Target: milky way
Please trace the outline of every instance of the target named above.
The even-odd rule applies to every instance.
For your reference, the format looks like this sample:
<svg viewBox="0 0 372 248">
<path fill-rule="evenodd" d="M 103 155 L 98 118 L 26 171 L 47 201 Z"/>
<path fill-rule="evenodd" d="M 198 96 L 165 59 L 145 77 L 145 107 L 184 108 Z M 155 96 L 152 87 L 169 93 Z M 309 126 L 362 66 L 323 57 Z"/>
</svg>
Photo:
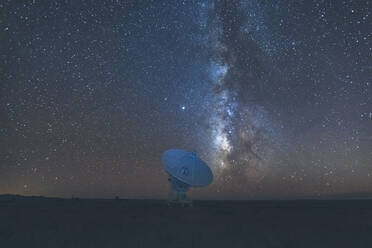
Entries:
<svg viewBox="0 0 372 248">
<path fill-rule="evenodd" d="M 236 78 L 236 74 L 235 65 L 239 54 L 235 54 L 234 49 L 231 49 L 225 40 L 225 33 L 232 29 L 226 30 L 223 26 L 224 19 L 220 16 L 224 14 L 217 11 L 214 3 L 210 2 L 205 9 L 204 17 L 208 22 L 206 34 L 207 43 L 206 47 L 210 53 L 210 61 L 208 69 L 211 91 L 210 102 L 212 110 L 208 119 L 208 123 L 210 128 L 209 132 L 211 145 L 209 153 L 213 155 L 211 159 L 217 179 L 223 188 L 227 188 L 227 184 L 231 184 L 237 181 L 241 181 L 248 186 L 259 183 L 265 175 L 266 171 L 270 168 L 270 163 L 277 144 L 280 130 L 272 124 L 267 113 L 263 107 L 256 104 L 242 101 L 242 97 L 239 93 L 240 83 Z M 241 3 L 234 6 L 237 9 L 231 9 L 238 14 L 243 14 L 250 9 Z M 245 27 L 240 33 L 244 36 L 247 29 Z M 242 7 L 244 9 L 238 13 L 238 7 Z"/>
<path fill-rule="evenodd" d="M 11 1 L 0 4 L 0 78 L 0 192 L 32 195 L 102 197 L 166 198 L 168 193 L 167 174 L 163 171 L 160 158 L 163 151 L 170 148 L 193 150 L 211 166 L 216 180 L 209 187 L 190 191 L 190 197 L 222 199 L 324 197 L 363 197 L 372 195 L 372 80 L 371 1 L 261 1 L 255 0 L 201 1 L 94 1 L 90 3 L 75 1 L 54 2 L 48 1 Z"/>
<path fill-rule="evenodd" d="M 210 98 L 212 110 L 209 117 L 210 151 L 212 164 L 220 187 L 225 190 L 232 186 L 238 191 L 246 189 L 248 194 L 257 192 L 257 187 L 263 182 L 266 175 L 272 176 L 271 171 L 275 171 L 274 176 L 279 177 L 283 180 L 302 181 L 310 174 L 314 174 L 313 170 L 310 165 L 304 168 L 288 169 L 287 163 L 293 164 L 291 156 L 298 157 L 298 153 L 288 144 L 297 142 L 287 131 L 283 130 L 285 125 L 282 119 L 267 110 L 267 103 L 255 101 L 256 96 L 248 90 L 242 90 L 249 85 L 265 87 L 265 83 L 270 80 L 272 84 L 281 83 L 269 76 L 277 74 L 277 56 L 286 56 L 285 51 L 289 49 L 295 50 L 296 40 L 290 36 L 278 35 L 277 29 L 269 29 L 270 17 L 267 12 L 269 8 L 258 1 L 235 1 L 233 2 L 210 2 L 205 5 L 203 20 L 207 20 L 206 47 L 209 51 L 210 58 L 208 70 L 212 93 Z M 324 184 L 329 187 L 334 173 L 337 169 L 344 166 L 335 161 L 330 165 L 322 167 L 327 171 L 313 182 L 327 178 Z M 271 5 L 271 9 L 277 9 L 279 5 Z M 307 160 L 301 154 L 299 160 Z M 297 160 L 298 168 L 303 163 Z M 237 183 L 240 187 L 236 188 Z"/>
</svg>

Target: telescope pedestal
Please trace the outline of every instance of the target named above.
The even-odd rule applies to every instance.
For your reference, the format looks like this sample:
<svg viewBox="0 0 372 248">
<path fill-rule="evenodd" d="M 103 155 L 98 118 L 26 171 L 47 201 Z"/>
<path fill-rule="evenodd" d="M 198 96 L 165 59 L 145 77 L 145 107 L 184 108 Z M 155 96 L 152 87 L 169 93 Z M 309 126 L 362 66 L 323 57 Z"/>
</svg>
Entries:
<svg viewBox="0 0 372 248">
<path fill-rule="evenodd" d="M 168 205 L 177 205 L 188 206 L 192 205 L 192 201 L 188 199 L 187 198 L 186 192 L 188 191 L 189 187 L 189 185 L 183 182 L 172 176 L 169 176 L 168 180 L 170 183 L 171 187 L 171 191 L 168 196 Z"/>
</svg>

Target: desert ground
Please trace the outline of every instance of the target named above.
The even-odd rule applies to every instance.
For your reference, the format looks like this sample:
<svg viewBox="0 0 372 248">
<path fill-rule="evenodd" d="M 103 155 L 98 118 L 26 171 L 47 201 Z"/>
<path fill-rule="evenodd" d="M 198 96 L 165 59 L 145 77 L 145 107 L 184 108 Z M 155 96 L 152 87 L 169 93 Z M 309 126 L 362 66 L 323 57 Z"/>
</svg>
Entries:
<svg viewBox="0 0 372 248">
<path fill-rule="evenodd" d="M 190 248 L 195 247 L 245 247 L 260 248 L 273 247 L 291 248 L 312 247 L 316 248 L 343 247 L 356 248 L 361 247 L 372 248 L 372 200 L 335 200 L 331 201 L 319 200 L 285 201 L 194 201 L 192 206 L 168 205 L 167 201 L 157 200 L 95 199 L 66 199 L 4 195 L 0 199 L 0 248 L 25 247 L 54 247 L 75 248 L 131 247 L 135 248 L 154 247 Z"/>
</svg>

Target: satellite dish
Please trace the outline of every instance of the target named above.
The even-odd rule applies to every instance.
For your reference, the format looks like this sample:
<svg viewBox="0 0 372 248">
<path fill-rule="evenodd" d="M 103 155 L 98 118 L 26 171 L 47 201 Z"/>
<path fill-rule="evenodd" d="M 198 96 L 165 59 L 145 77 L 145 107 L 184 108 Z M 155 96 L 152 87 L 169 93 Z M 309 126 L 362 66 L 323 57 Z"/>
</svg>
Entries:
<svg viewBox="0 0 372 248">
<path fill-rule="evenodd" d="M 172 188 L 177 192 L 177 201 L 186 201 L 186 194 L 187 190 L 191 187 L 201 187 L 209 185 L 213 179 L 213 175 L 211 170 L 205 162 L 198 158 L 195 152 L 189 152 L 184 150 L 178 149 L 169 149 L 163 153 L 162 160 L 165 169 L 169 176 L 168 180 L 171 184 Z"/>
</svg>

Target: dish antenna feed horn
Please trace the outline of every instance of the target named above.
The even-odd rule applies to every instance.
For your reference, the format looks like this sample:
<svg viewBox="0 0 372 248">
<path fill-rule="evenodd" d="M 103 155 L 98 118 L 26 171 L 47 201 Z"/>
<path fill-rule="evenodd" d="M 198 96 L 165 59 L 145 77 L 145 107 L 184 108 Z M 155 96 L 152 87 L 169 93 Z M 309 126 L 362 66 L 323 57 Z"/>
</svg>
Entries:
<svg viewBox="0 0 372 248">
<path fill-rule="evenodd" d="M 187 200 L 186 193 L 190 187 L 201 187 L 209 185 L 213 179 L 213 175 L 211 170 L 205 162 L 199 158 L 197 156 L 195 152 L 189 152 L 184 150 L 178 149 L 169 149 L 163 153 L 162 160 L 164 168 L 168 175 L 168 180 L 171 186 L 173 191 L 177 193 L 176 199 L 172 199 L 172 195 L 169 200 L 171 202 L 185 204 L 191 204 L 191 201 Z"/>
</svg>

